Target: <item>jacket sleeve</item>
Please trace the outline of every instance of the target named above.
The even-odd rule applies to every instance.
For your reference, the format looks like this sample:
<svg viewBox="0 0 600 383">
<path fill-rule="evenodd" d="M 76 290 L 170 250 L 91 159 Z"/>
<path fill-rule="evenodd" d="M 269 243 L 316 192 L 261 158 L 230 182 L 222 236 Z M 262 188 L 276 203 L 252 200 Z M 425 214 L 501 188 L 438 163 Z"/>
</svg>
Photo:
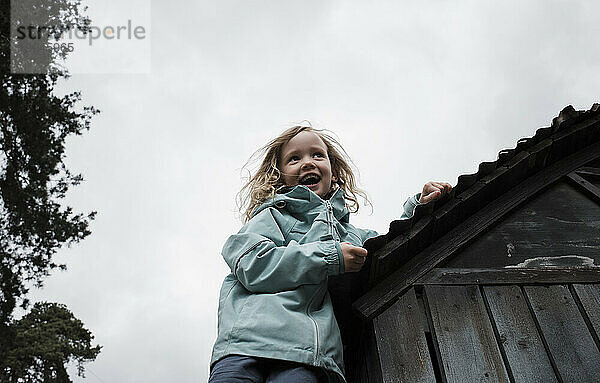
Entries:
<svg viewBox="0 0 600 383">
<path fill-rule="evenodd" d="M 375 237 L 379 235 L 377 231 L 369 229 L 363 229 L 357 228 L 361 237 L 362 242 L 363 246 L 365 242 L 369 239 Z"/>
<path fill-rule="evenodd" d="M 315 284 L 319 283 L 331 275 L 336 275 L 343 272 L 343 259 L 339 245 L 332 239 L 300 244 L 292 240 L 286 246 L 279 227 L 270 213 L 266 212 L 258 221 L 246 226 L 237 234 L 230 236 L 224 246 L 222 253 L 232 272 L 247 290 L 258 293 L 274 293 L 293 289 L 304 284 Z"/>
<path fill-rule="evenodd" d="M 422 204 L 419 201 L 421 194 L 422 193 L 418 193 L 408 198 L 403 205 L 403 212 L 400 218 L 401 219 L 408 219 L 412 217 L 414 213 L 415 207 Z"/>
</svg>

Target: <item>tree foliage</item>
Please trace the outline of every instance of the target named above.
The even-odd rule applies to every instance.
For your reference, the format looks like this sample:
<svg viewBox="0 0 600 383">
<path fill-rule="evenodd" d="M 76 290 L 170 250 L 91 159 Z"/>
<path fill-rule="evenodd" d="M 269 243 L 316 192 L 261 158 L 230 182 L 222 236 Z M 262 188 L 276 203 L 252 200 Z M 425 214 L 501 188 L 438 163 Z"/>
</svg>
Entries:
<svg viewBox="0 0 600 383">
<path fill-rule="evenodd" d="M 14 70 L 32 66 L 32 60 L 17 49 L 11 49 L 11 23 L 20 22 L 15 15 L 11 18 L 11 7 L 19 7 L 19 14 L 35 13 L 39 25 L 79 25 L 84 28 L 90 23 L 82 15 L 81 0 L 0 0 L 0 367 L 0 373 L 10 374 L 12 381 L 20 374 L 30 374 L 19 377 L 27 382 L 70 381 L 63 366 L 68 360 L 76 360 L 81 368 L 82 361 L 93 360 L 99 351 L 99 347 L 90 348 L 91 333 L 63 306 L 52 304 L 36 304 L 30 313 L 18 321 L 13 319 L 13 312 L 17 306 L 28 308 L 28 286 L 42 286 L 44 278 L 54 269 L 65 269 L 65 265 L 56 263 L 53 258 L 58 250 L 78 242 L 90 234 L 89 225 L 96 212 L 78 213 L 61 202 L 68 190 L 82 181 L 81 175 L 71 173 L 65 164 L 65 142 L 68 137 L 81 134 L 89 129 L 91 120 L 98 110 L 90 106 L 79 106 L 80 92 L 59 96 L 54 91 L 58 81 L 68 77 L 66 70 L 56 63 L 67 55 L 65 51 L 53 51 L 50 45 L 35 45 L 37 62 L 35 74 L 16 74 Z"/>
<path fill-rule="evenodd" d="M 63 305 L 43 302 L 34 304 L 30 312 L 11 326 L 9 346 L 0 362 L 0 381 L 9 383 L 18 382 L 71 382 L 65 367 L 70 362 L 76 363 L 79 374 L 83 376 L 83 362 L 94 360 L 100 351 L 100 346 L 92 347 L 91 343 L 93 339 L 91 332 L 83 327 L 83 323 L 78 319 Z"/>
<path fill-rule="evenodd" d="M 76 108 L 81 96 L 78 92 L 59 97 L 53 93 L 59 79 L 67 76 L 66 72 L 54 71 L 41 74 L 25 75 L 10 74 L 10 51 L 10 24 L 5 15 L 10 15 L 10 3 L 5 0 L 0 0 L 2 18 L 0 28 L 0 52 L 3 64 L 0 80 L 0 279 L 1 283 L 0 321 L 7 321 L 18 301 L 26 307 L 27 284 L 32 283 L 41 286 L 43 279 L 51 270 L 65 267 L 53 262 L 52 257 L 62 246 L 76 243 L 90 234 L 88 226 L 95 213 L 75 214 L 71 208 L 63 206 L 60 202 L 69 188 L 80 183 L 82 179 L 81 175 L 71 173 L 64 164 L 66 137 L 80 134 L 89 128 L 91 117 L 99 112 L 93 107 Z M 46 0 L 49 23 L 80 18 L 78 8 L 73 6 L 73 2 L 64 0 Z M 21 6 L 28 2 L 14 2 Z"/>
</svg>

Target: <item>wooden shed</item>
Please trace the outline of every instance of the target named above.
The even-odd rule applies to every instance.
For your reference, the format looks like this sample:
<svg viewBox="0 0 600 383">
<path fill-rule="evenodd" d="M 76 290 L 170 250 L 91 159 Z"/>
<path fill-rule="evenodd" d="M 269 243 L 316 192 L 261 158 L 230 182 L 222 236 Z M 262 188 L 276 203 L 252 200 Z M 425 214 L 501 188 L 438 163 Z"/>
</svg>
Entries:
<svg viewBox="0 0 600 383">
<path fill-rule="evenodd" d="M 368 241 L 366 245 L 371 255 L 369 267 L 356 277 L 362 287 L 354 287 L 354 322 L 340 309 L 336 312 L 346 341 L 347 376 L 350 382 L 600 382 L 600 106 L 595 104 L 589 111 L 577 111 L 571 106 L 565 108 L 549 127 L 538 129 L 533 137 L 519 140 L 515 148 L 500 152 L 497 161 L 481 163 L 477 174 L 461 175 L 451 194 L 434 203 L 418 206 L 412 219 L 392 222 L 388 234 Z"/>
</svg>

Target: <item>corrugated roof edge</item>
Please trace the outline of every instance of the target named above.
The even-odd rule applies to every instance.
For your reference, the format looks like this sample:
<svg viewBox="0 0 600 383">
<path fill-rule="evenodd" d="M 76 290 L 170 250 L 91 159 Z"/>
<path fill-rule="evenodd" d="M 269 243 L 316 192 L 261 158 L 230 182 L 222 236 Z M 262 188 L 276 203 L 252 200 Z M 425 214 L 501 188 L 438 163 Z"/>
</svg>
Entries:
<svg viewBox="0 0 600 383">
<path fill-rule="evenodd" d="M 389 233 L 366 241 L 365 246 L 377 260 L 371 263 L 370 284 L 375 283 L 394 271 L 398 264 L 416 254 L 461 222 L 506 191 L 547 166 L 562 158 L 583 148 L 595 140 L 599 140 L 597 129 L 585 129 L 600 120 L 600 104 L 595 103 L 588 111 L 577 111 L 570 105 L 566 107 L 554 118 L 550 127 L 539 128 L 532 137 L 519 139 L 514 149 L 501 149 L 495 162 L 481 162 L 476 173 L 459 176 L 458 181 L 451 193 L 439 200 L 428 204 L 417 206 L 413 218 L 406 220 L 396 220 L 390 223 Z M 398 257 L 399 248 L 402 254 Z"/>
</svg>

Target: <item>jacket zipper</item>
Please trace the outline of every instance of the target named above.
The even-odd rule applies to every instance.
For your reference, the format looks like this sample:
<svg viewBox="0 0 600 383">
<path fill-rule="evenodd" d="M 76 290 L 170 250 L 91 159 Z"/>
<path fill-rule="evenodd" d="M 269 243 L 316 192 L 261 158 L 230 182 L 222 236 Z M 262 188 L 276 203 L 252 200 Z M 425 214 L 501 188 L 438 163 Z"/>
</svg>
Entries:
<svg viewBox="0 0 600 383">
<path fill-rule="evenodd" d="M 329 221 L 330 233 L 335 241 L 338 241 L 340 238 L 338 234 L 334 224 L 333 221 L 334 214 L 333 213 L 333 207 L 330 201 L 326 200 L 327 211 L 328 221 Z"/>
<path fill-rule="evenodd" d="M 310 308 L 316 296 L 319 292 L 320 289 L 317 289 L 317 290 L 312 296 L 308 303 L 306 310 L 306 314 L 311 320 L 312 321 L 315 333 L 315 353 L 313 358 L 314 364 L 314 365 L 318 365 L 319 345 L 318 326 L 316 321 L 312 316 L 310 313 Z"/>
<path fill-rule="evenodd" d="M 310 308 L 315 298 L 320 291 L 319 288 L 313 295 L 310 300 L 306 310 L 306 313 L 313 323 L 313 325 L 315 332 L 315 347 L 314 364 L 318 365 L 319 346 L 318 325 L 316 321 L 310 313 Z M 329 226 L 330 233 L 334 240 L 337 241 L 339 240 L 339 235 L 337 235 L 337 231 L 333 223 L 333 207 L 330 201 L 326 200 L 328 226 Z"/>
</svg>

